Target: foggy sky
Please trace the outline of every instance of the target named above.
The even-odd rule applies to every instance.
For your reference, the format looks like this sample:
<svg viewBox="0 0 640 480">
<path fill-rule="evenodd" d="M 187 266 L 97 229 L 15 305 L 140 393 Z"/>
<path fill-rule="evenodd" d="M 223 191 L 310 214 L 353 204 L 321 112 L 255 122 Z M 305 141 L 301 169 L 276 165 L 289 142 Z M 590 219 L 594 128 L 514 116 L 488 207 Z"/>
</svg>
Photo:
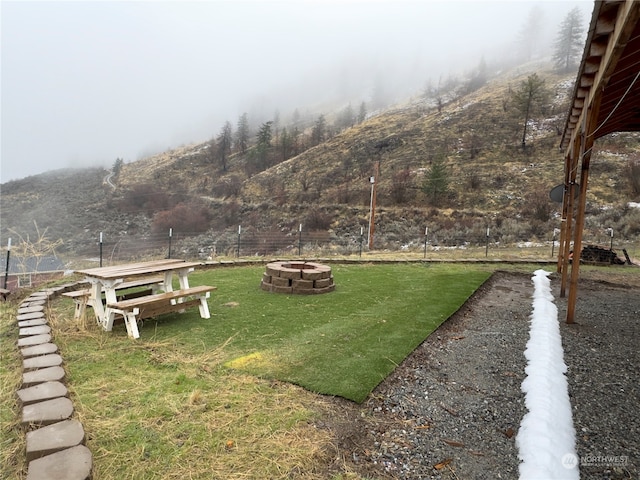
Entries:
<svg viewBox="0 0 640 480">
<path fill-rule="evenodd" d="M 382 78 L 394 93 L 417 93 L 426 82 L 476 66 L 483 55 L 490 62 L 496 55 L 507 55 L 534 4 L 544 9 L 546 46 L 552 43 L 562 18 L 577 4 L 583 12 L 586 30 L 593 6 L 593 1 L 515 1 L 292 0 L 274 1 L 209 0 L 196 2 L 180 1 L 84 1 L 62 2 L 2 1 L 0 5 L 1 27 L 1 117 L 0 182 L 4 182 L 58 168 L 99 165 L 110 167 L 118 156 L 128 162 L 183 144 L 205 141 L 217 135 L 227 119 L 235 127 L 240 114 L 250 111 L 249 122 L 264 121 L 277 110 L 284 118 L 295 109 L 312 111 L 332 101 L 351 102 L 355 107 L 367 100 L 373 80 Z"/>
</svg>

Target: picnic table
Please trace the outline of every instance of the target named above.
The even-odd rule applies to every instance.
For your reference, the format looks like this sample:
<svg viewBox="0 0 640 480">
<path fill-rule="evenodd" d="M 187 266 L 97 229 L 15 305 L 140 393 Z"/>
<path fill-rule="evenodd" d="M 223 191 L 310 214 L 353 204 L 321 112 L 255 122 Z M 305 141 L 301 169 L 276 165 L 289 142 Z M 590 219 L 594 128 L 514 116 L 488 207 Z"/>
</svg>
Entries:
<svg viewBox="0 0 640 480">
<path fill-rule="evenodd" d="M 128 334 L 135 339 L 139 337 L 137 321 L 172 311 L 183 311 L 194 305 L 199 305 L 201 318 L 211 318 L 206 300 L 216 287 L 207 286 L 189 287 L 188 275 L 201 263 L 175 259 L 159 260 L 80 270 L 74 272 L 84 276 L 90 287 L 87 302 L 93 309 L 97 322 L 107 331 L 111 331 L 116 315 L 121 315 L 124 319 Z M 118 290 L 122 291 L 123 287 L 141 286 L 146 284 L 155 286 L 151 293 L 134 294 L 124 298 L 118 298 Z M 179 289 L 174 291 L 173 286 L 173 275 L 178 277 Z"/>
</svg>

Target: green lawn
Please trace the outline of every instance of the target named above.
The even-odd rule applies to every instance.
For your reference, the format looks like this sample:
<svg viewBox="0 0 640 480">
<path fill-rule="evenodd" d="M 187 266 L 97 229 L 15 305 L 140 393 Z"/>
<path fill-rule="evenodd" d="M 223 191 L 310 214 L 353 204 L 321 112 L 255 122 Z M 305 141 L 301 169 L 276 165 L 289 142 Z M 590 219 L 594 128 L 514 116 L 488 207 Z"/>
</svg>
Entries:
<svg viewBox="0 0 640 480">
<path fill-rule="evenodd" d="M 461 305 L 490 275 L 488 271 L 461 265 L 388 264 L 384 265 L 338 265 L 332 267 L 336 286 L 333 293 L 309 296 L 276 294 L 263 291 L 258 288 L 264 267 L 251 267 L 207 270 L 191 276 L 191 285 L 206 284 L 219 287 L 209 301 L 213 318 L 206 320 L 199 318 L 196 310 L 180 315 L 169 315 L 144 323 L 139 342 L 169 340 L 187 354 L 195 349 L 217 349 L 224 344 L 225 366 L 265 378 L 278 379 L 299 385 L 313 392 L 341 396 L 359 403 L 414 349 Z M 119 334 L 124 335 L 124 327 L 116 327 Z"/>
<path fill-rule="evenodd" d="M 360 401 L 467 298 L 490 274 L 487 268 L 440 264 L 333 265 L 336 290 L 326 295 L 292 296 L 263 292 L 259 287 L 264 267 L 220 268 L 193 273 L 191 285 L 209 284 L 219 287 L 209 301 L 212 319 L 200 319 L 197 309 L 144 322 L 139 340 L 128 339 L 124 325 L 116 325 L 111 333 L 102 331 L 91 319 L 84 330 L 73 319 L 73 303 L 62 296 L 54 302 L 50 314 L 55 340 L 65 361 L 66 379 L 77 416 L 88 433 L 87 444 L 94 456 L 94 480 L 121 478 L 152 479 L 191 478 L 196 479 L 293 478 L 348 480 L 360 478 L 334 464 L 339 455 L 330 429 L 317 428 L 314 421 L 332 407 L 313 391 Z M 19 388 L 21 357 L 14 341 L 18 334 L 15 316 L 5 304 L 0 326 L 3 353 L 0 374 L 4 388 L 0 390 L 0 418 L 4 438 L 0 455 L 0 478 L 24 478 L 24 434 L 14 391 Z"/>
</svg>

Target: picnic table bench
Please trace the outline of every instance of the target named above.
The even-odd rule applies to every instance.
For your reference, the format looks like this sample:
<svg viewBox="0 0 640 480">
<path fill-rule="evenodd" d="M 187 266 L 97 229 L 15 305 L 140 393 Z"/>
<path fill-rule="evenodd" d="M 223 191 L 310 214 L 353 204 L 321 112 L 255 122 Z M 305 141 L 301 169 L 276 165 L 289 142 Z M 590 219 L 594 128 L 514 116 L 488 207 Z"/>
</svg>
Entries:
<svg viewBox="0 0 640 480">
<path fill-rule="evenodd" d="M 116 292 L 130 289 L 138 287 L 152 287 L 148 289 L 131 292 L 118 296 L 119 301 L 129 298 L 133 298 L 154 293 L 158 291 L 165 277 L 154 276 L 156 277 L 145 278 L 122 282 L 115 286 Z M 63 296 L 70 298 L 74 301 L 75 305 L 74 319 L 78 320 L 84 317 L 86 309 L 91 293 L 88 287 L 83 289 L 62 293 Z M 106 290 L 102 287 L 102 293 Z"/>
<path fill-rule="evenodd" d="M 210 319 L 210 314 L 207 302 L 211 291 L 217 290 L 217 287 L 209 286 L 198 286 L 162 293 L 142 296 L 112 303 L 107 303 L 107 307 L 111 309 L 114 313 L 119 313 L 124 317 L 128 335 L 134 338 L 139 338 L 139 332 L 137 326 L 137 321 L 167 313 L 174 311 L 182 311 L 191 306 L 198 305 L 201 318 Z"/>
<path fill-rule="evenodd" d="M 11 293 L 10 290 L 4 288 L 0 288 L 0 298 L 1 296 L 2 300 L 6 300 L 6 297 Z"/>
</svg>

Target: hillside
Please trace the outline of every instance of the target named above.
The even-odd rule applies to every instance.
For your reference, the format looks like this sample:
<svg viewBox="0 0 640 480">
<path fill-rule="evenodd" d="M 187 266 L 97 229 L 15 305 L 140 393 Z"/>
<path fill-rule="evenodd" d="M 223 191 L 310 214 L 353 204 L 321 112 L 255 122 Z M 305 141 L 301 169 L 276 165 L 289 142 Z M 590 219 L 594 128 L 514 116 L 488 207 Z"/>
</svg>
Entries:
<svg viewBox="0 0 640 480">
<path fill-rule="evenodd" d="M 464 84 L 437 97 L 417 97 L 387 110 L 369 115 L 365 121 L 331 133 L 325 140 L 282 162 L 277 158 L 275 146 L 267 165 L 257 168 L 255 147 L 244 153 L 232 151 L 225 171 L 214 161 L 211 142 L 187 146 L 126 164 L 111 179 L 115 188 L 104 181 L 109 172 L 102 169 L 60 170 L 2 184 L 2 237 L 36 238 L 34 223 L 52 239 L 64 239 L 63 251 L 80 255 L 93 249 L 98 232 L 103 231 L 111 238 L 149 239 L 171 228 L 185 237 L 232 238 L 238 226 L 256 231 L 295 231 L 300 223 L 329 237 L 351 234 L 367 226 L 371 189 L 369 180 L 378 162 L 376 227 L 382 248 L 388 242 L 412 242 L 429 224 L 438 242 L 474 241 L 489 226 L 497 230 L 496 242 L 546 239 L 558 225 L 557 214 L 560 206 L 549 201 L 548 192 L 563 180 L 563 159 L 558 147 L 574 74 L 561 76 L 538 64 L 497 74 L 480 87 L 465 94 Z M 637 134 L 617 134 L 598 141 L 590 176 L 589 227 L 596 239 L 604 227 L 611 227 L 631 240 L 640 235 L 640 213 L 625 208 L 626 203 L 640 199 L 630 182 L 628 164 L 640 154 Z M 534 121 L 529 122 L 526 151 L 521 150 L 522 119 L 511 103 L 511 93 L 534 71 L 543 78 L 551 96 Z M 435 199 L 422 188 L 436 164 L 445 166 L 448 191 Z M 308 135 L 311 125 L 301 132 Z M 326 116 L 331 121 L 336 114 Z"/>
</svg>

